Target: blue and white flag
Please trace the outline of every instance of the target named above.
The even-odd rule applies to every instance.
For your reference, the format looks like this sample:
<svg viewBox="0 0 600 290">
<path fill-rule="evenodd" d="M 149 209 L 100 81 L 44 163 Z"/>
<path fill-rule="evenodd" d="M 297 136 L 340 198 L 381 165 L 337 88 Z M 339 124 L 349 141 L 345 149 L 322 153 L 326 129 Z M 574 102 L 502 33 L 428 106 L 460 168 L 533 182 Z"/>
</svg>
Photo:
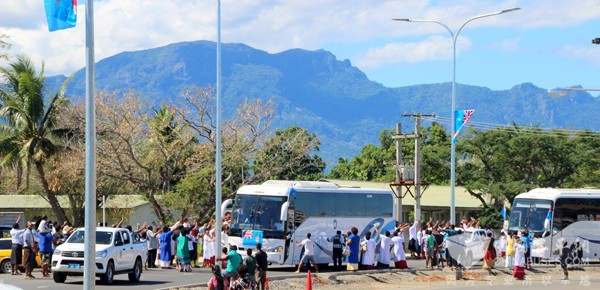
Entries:
<svg viewBox="0 0 600 290">
<path fill-rule="evenodd" d="M 48 28 L 50 32 L 58 30 L 70 28 L 75 27 L 77 19 L 77 0 L 44 0 L 45 10 L 48 24 Z"/>
<path fill-rule="evenodd" d="M 288 191 L 287 194 L 291 196 L 295 199 L 296 199 L 296 191 L 293 187 L 293 185 L 290 185 L 289 189 L 288 187 Z"/>
<path fill-rule="evenodd" d="M 457 138 L 459 134 L 462 129 L 470 119 L 472 114 L 473 114 L 474 110 L 458 110 L 454 112 L 454 123 L 455 127 L 454 130 L 454 134 L 452 137 L 452 143 L 455 143 Z"/>
<path fill-rule="evenodd" d="M 502 211 L 501 209 L 500 213 L 503 218 L 503 220 L 506 220 L 507 219 L 506 206 L 503 206 Z"/>
</svg>

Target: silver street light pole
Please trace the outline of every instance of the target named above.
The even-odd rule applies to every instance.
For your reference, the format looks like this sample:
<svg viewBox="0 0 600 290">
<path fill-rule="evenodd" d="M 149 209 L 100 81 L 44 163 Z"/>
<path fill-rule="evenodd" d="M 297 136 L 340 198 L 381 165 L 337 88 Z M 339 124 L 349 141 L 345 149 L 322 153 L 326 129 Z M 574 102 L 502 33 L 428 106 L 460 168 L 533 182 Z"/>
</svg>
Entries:
<svg viewBox="0 0 600 290">
<path fill-rule="evenodd" d="M 216 49 L 217 55 L 217 64 L 216 72 L 217 70 L 216 89 L 216 156 L 216 177 L 215 186 L 216 190 L 215 197 L 215 231 L 216 235 L 215 240 L 215 245 L 218 245 L 217 249 L 222 249 L 221 232 L 221 209 L 222 197 L 221 184 L 222 180 L 221 169 L 222 165 L 221 154 L 221 83 L 221 1 L 217 0 L 217 45 Z"/>
<path fill-rule="evenodd" d="M 95 115 L 95 75 L 94 22 L 93 1 L 86 1 L 85 5 L 86 21 L 86 82 L 85 95 L 86 111 L 85 150 L 86 154 L 85 187 L 85 219 L 84 224 L 85 228 L 84 245 L 84 280 L 83 289 L 89 290 L 95 288 L 95 267 L 96 221 L 96 138 Z"/>
<path fill-rule="evenodd" d="M 453 43 L 453 77 L 452 82 L 451 105 L 451 154 L 451 185 L 450 208 L 450 213 L 451 223 L 455 224 L 456 220 L 455 207 L 455 142 L 453 141 L 455 133 L 455 120 L 454 116 L 456 93 L 456 44 L 459 33 L 468 23 L 476 19 L 493 16 L 518 10 L 521 8 L 512 8 L 491 13 L 474 16 L 466 20 L 459 28 L 455 34 L 446 24 L 436 20 L 426 19 L 410 19 L 406 18 L 398 19 L 393 19 L 394 21 L 415 22 L 423 22 L 436 23 L 444 27 L 451 35 Z"/>
</svg>

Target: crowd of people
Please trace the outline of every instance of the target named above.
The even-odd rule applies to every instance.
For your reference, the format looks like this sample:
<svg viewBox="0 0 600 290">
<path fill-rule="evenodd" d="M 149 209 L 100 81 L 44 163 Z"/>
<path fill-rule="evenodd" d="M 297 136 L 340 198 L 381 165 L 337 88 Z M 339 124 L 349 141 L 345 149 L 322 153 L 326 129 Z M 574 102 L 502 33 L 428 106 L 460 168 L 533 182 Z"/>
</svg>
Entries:
<svg viewBox="0 0 600 290">
<path fill-rule="evenodd" d="M 201 225 L 197 218 L 191 222 L 186 218 L 182 218 L 171 226 L 155 227 L 146 224 L 126 227 L 137 241 L 147 243 L 147 263 L 144 268 L 176 269 L 180 272 L 191 272 L 193 268 L 210 268 L 213 275 L 208 284 L 208 289 L 264 289 L 267 278 L 267 255 L 262 249 L 262 244 L 257 244 L 255 254 L 251 248 L 247 249 L 245 259 L 240 255 L 236 246 L 228 243 L 228 226 L 230 215 L 226 213 L 221 230 L 221 243 L 216 242 L 215 221 Z M 394 229 L 380 232 L 379 225 L 375 225 L 373 231 L 368 231 L 361 237 L 356 227 L 352 227 L 346 234 L 339 231 L 332 237 L 328 239 L 332 244 L 332 259 L 334 270 L 343 270 L 341 262 L 346 261 L 346 271 L 352 271 L 390 268 L 407 269 L 407 253 L 414 259 L 425 259 L 426 267 L 446 267 L 450 269 L 464 268 L 459 257 L 464 254 L 450 249 L 447 240 L 466 231 L 480 230 L 479 220 L 463 218 L 459 226 L 443 221 L 421 223 L 417 220 L 410 224 L 403 224 L 397 221 Z M 45 215 L 37 222 L 28 222 L 25 229 L 19 229 L 20 216 L 11 229 L 12 245 L 12 275 L 19 275 L 18 269 L 23 259 L 25 271 L 25 279 L 34 279 L 32 272 L 36 255 L 40 255 L 43 277 L 49 277 L 51 258 L 54 248 L 62 243 L 74 229 L 67 223 L 53 225 Z M 509 269 L 513 269 L 515 278 L 524 279 L 524 270 L 531 267 L 531 258 L 532 236 L 526 232 L 510 233 L 502 230 L 497 244 L 492 232 L 489 228 L 485 230 L 483 268 L 489 270 L 495 268 L 497 256 L 504 258 L 504 266 Z M 306 266 L 319 270 L 314 258 L 316 245 L 309 232 L 305 239 L 296 243 L 297 247 L 304 247 L 296 273 Z M 572 251 L 565 242 L 561 255 L 561 265 L 564 270 L 564 279 L 568 279 L 566 260 Z M 112 227 L 122 227 L 122 220 Z M 408 242 L 405 242 L 405 231 L 408 231 Z M 25 258 L 20 256 L 23 251 Z"/>
</svg>

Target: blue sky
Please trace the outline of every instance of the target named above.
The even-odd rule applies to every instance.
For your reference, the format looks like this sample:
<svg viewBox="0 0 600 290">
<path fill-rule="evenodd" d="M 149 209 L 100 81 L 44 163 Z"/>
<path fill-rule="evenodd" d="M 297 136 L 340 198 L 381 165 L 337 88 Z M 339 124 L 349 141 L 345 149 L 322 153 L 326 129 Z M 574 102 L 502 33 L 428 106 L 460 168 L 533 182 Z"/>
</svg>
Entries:
<svg viewBox="0 0 600 290">
<path fill-rule="evenodd" d="M 427 1 L 409 0 L 270 0 L 222 0 L 222 41 L 242 43 L 273 53 L 293 48 L 324 49 L 332 52 L 340 60 L 347 59 L 367 74 L 370 79 L 392 87 L 432 83 L 450 82 L 452 78 L 452 42 L 449 34 L 442 26 L 431 23 L 417 23 L 395 22 L 392 18 L 434 19 L 447 24 L 454 31 L 467 19 L 473 16 L 519 6 L 522 10 L 472 21 L 462 30 L 457 42 L 457 82 L 501 90 L 526 82 L 542 87 L 581 85 L 585 88 L 600 88 L 600 45 L 593 45 L 590 40 L 600 36 L 600 2 L 593 0 L 513 0 L 503 1 L 481 0 Z M 216 41 L 216 0 L 165 0 L 161 1 L 127 0 L 105 0 L 94 2 L 95 14 L 96 60 L 122 52 L 146 49 L 177 42 L 204 39 Z M 51 33 L 47 31 L 42 0 L 7 0 L 0 11 L 0 33 L 8 34 L 13 45 L 10 55 L 26 54 L 38 62 L 45 61 L 47 74 L 70 74 L 85 65 L 85 1 L 80 0 L 77 28 Z"/>
</svg>

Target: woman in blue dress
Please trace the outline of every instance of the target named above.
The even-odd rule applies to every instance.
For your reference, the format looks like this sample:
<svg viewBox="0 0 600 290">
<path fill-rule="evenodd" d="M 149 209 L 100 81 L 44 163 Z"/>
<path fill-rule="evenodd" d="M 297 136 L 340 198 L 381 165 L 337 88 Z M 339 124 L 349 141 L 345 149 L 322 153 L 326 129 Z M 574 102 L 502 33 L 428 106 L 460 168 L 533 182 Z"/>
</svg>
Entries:
<svg viewBox="0 0 600 290">
<path fill-rule="evenodd" d="M 160 241 L 160 265 L 161 269 L 170 269 L 172 260 L 171 245 L 172 237 L 174 229 L 178 227 L 180 223 L 178 222 L 170 228 L 166 226 L 164 227 L 159 239 Z"/>
<path fill-rule="evenodd" d="M 360 241 L 360 237 L 358 234 L 358 230 L 356 227 L 352 227 L 351 230 L 351 234 L 346 242 L 347 244 L 350 248 L 350 254 L 347 259 L 347 270 L 350 271 L 357 271 L 358 269 L 359 255 Z"/>
</svg>

